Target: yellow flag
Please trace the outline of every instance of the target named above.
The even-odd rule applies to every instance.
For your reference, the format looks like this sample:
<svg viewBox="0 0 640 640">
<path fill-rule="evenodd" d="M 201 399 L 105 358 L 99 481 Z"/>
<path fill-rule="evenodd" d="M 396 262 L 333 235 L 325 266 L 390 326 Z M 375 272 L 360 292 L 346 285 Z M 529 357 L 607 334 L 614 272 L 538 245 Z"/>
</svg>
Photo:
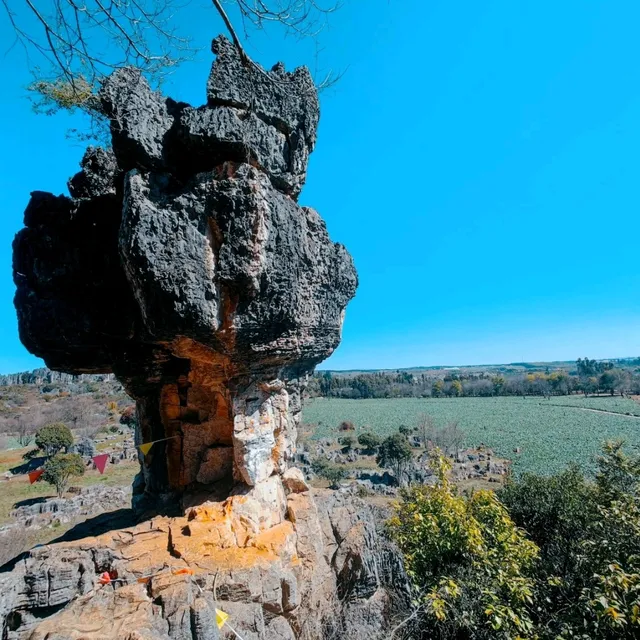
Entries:
<svg viewBox="0 0 640 640">
<path fill-rule="evenodd" d="M 139 450 L 146 456 L 150 450 L 153 445 L 153 442 L 148 442 L 150 443 L 146 443 L 139 445 L 138 446 Z"/>
<path fill-rule="evenodd" d="M 216 608 L 215 610 L 216 616 L 216 622 L 219 629 L 221 629 L 225 623 L 229 616 L 228 614 Z"/>
</svg>

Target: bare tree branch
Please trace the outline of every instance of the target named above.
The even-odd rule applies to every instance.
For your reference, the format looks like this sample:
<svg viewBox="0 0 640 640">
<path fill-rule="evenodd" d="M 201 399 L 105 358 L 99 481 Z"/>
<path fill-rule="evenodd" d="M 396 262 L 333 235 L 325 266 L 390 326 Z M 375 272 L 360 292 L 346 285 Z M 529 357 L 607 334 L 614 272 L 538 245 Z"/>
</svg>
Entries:
<svg viewBox="0 0 640 640">
<path fill-rule="evenodd" d="M 190 0 L 0 0 L 1 5 L 16 36 L 10 47 L 20 44 L 26 52 L 28 64 L 36 80 L 30 87 L 39 97 L 33 100 L 36 110 L 51 114 L 58 109 L 80 109 L 94 117 L 99 116 L 99 106 L 95 94 L 104 76 L 122 66 L 135 66 L 157 83 L 179 63 L 191 57 L 194 52 L 190 39 L 180 35 L 177 30 L 176 12 L 188 8 Z M 224 5 L 234 7 L 241 20 L 246 41 L 252 28 L 262 30 L 268 25 L 277 24 L 296 37 L 316 37 L 326 24 L 328 16 L 338 8 L 338 4 L 323 6 L 316 0 L 211 0 L 213 8 L 224 24 L 245 65 L 252 66 L 274 83 L 287 84 L 287 80 L 267 73 L 249 57 Z M 329 72 L 316 86 L 320 90 L 332 86 L 342 76 Z M 40 60 L 33 64 L 30 51 Z"/>
</svg>

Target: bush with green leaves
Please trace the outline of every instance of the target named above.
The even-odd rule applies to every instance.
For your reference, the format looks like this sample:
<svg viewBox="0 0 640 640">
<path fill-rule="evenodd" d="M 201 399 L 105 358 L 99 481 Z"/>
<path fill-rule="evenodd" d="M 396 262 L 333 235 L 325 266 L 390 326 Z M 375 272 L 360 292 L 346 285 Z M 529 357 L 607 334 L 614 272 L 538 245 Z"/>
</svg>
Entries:
<svg viewBox="0 0 640 640">
<path fill-rule="evenodd" d="M 348 435 L 342 437 L 338 439 L 338 443 L 344 448 L 348 450 L 352 449 L 354 446 L 356 442 L 355 438 L 352 436 Z"/>
<path fill-rule="evenodd" d="M 526 474 L 521 479 L 509 481 L 499 495 L 516 523 L 525 529 L 541 551 L 536 570 L 536 598 L 541 605 L 535 620 L 539 637 L 548 640 L 576 638 L 594 640 L 632 639 L 640 636 L 640 457 L 626 455 L 620 442 L 609 442 L 604 445 L 603 452 L 597 461 L 598 469 L 595 482 L 585 477 L 577 467 L 571 467 L 562 473 L 549 477 Z"/>
<path fill-rule="evenodd" d="M 413 453 L 411 448 L 405 437 L 399 433 L 388 437 L 380 444 L 376 458 L 378 465 L 383 468 L 389 468 L 393 470 L 397 482 L 401 485 L 404 472 L 407 466 L 413 458 Z"/>
<path fill-rule="evenodd" d="M 378 435 L 372 432 L 363 432 L 358 437 L 358 442 L 361 447 L 370 452 L 376 451 L 382 442 L 382 438 Z"/>
<path fill-rule="evenodd" d="M 85 467 L 82 457 L 78 454 L 73 453 L 69 454 L 58 453 L 48 459 L 44 466 L 44 472 L 40 478 L 46 482 L 54 486 L 56 489 L 58 497 L 62 497 L 67 489 L 71 478 L 84 475 Z"/>
<path fill-rule="evenodd" d="M 40 449 L 47 455 L 52 456 L 63 450 L 66 452 L 73 443 L 73 436 L 69 428 L 63 423 L 52 423 L 42 427 L 36 432 L 35 441 L 36 445 Z"/>
<path fill-rule="evenodd" d="M 329 481 L 331 488 L 337 488 L 341 480 L 345 478 L 347 474 L 346 470 L 343 466 L 331 463 L 324 458 L 316 458 L 311 465 L 312 470 L 316 475 Z"/>
<path fill-rule="evenodd" d="M 437 484 L 415 486 L 401 491 L 401 501 L 395 506 L 395 513 L 388 523 L 389 532 L 403 553 L 406 569 L 415 589 L 416 611 L 416 627 L 412 636 L 435 639 L 475 639 L 494 638 L 507 639 L 531 637 L 534 625 L 531 614 L 535 584 L 531 573 L 538 555 L 538 549 L 512 521 L 506 509 L 492 491 L 477 491 L 469 496 L 459 495 L 448 479 L 450 464 L 437 448 L 432 455 L 430 463 L 437 477 Z"/>
</svg>

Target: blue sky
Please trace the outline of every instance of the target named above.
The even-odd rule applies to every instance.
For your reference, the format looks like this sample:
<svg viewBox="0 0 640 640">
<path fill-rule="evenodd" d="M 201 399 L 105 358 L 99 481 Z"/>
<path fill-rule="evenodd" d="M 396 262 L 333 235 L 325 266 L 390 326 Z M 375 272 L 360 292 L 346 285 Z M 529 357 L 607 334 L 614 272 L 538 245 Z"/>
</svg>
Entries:
<svg viewBox="0 0 640 640">
<path fill-rule="evenodd" d="M 347 70 L 339 85 L 322 94 L 319 140 L 300 202 L 316 208 L 326 220 L 332 238 L 345 244 L 354 257 L 362 284 L 347 311 L 342 345 L 321 368 L 389 368 L 425 365 L 616 357 L 640 354 L 640 268 L 636 254 L 640 215 L 640 125 L 639 4 L 633 0 L 610 3 L 586 0 L 541 1 L 345 0 L 322 37 L 321 69 Z M 30 112 L 23 88 L 29 79 L 22 51 L 14 49 L 0 61 L 4 98 L 0 103 L 3 138 L 0 172 L 3 212 L 0 218 L 0 372 L 16 371 L 40 365 L 19 343 L 12 301 L 11 246 L 31 190 L 63 192 L 82 155 L 82 147 L 64 138 L 73 118 L 36 116 Z M 207 43 L 222 28 L 204 2 L 184 13 L 181 25 L 204 50 L 174 75 L 164 89 L 175 98 L 202 104 L 211 55 Z M 261 63 L 315 64 L 314 45 L 273 34 L 253 37 L 247 49 Z M 0 42 L 10 40 L 4 15 L 0 20 Z"/>
</svg>

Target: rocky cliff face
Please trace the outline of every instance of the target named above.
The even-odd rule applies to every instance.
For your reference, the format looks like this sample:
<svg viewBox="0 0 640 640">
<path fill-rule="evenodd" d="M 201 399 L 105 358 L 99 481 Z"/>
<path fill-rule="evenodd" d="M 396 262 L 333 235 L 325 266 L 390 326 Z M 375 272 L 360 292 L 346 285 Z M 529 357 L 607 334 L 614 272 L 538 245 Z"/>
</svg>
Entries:
<svg viewBox="0 0 640 640">
<path fill-rule="evenodd" d="M 345 307 L 356 291 L 357 279 L 351 258 L 343 246 L 332 242 L 318 213 L 295 202 L 305 179 L 308 156 L 315 143 L 319 111 L 315 88 L 306 68 L 287 73 L 280 64 L 268 72 L 243 64 L 234 47 L 222 37 L 212 44 L 216 57 L 207 86 L 207 105 L 197 108 L 162 97 L 133 69 L 119 70 L 105 81 L 99 97 L 110 119 L 113 150 L 87 149 L 80 172 L 69 181 L 70 198 L 34 191 L 25 213 L 25 226 L 14 241 L 15 300 L 22 342 L 52 368 L 72 373 L 115 373 L 138 403 L 138 443 L 163 439 L 144 460 L 134 499 L 141 505 L 175 505 L 177 498 L 217 481 L 246 490 L 284 472 L 294 449 L 300 410 L 300 392 L 307 374 L 338 345 Z"/>
<path fill-rule="evenodd" d="M 357 637 L 373 637 L 384 629 L 390 603 L 388 584 L 404 584 L 401 563 L 378 539 L 369 511 L 332 494 L 314 500 L 299 471 L 290 467 L 300 415 L 300 395 L 308 373 L 338 346 L 345 308 L 358 286 L 354 265 L 345 248 L 331 241 L 320 215 L 296 203 L 315 141 L 319 113 L 316 91 L 306 68 L 287 73 L 281 64 L 267 72 L 243 62 L 228 41 L 220 37 L 212 43 L 216 57 L 207 86 L 207 105 L 197 108 L 162 97 L 132 68 L 118 71 L 105 81 L 99 96 L 111 126 L 112 150 L 87 149 L 80 172 L 69 181 L 70 197 L 34 192 L 25 213 L 25 226 L 14 241 L 15 300 L 22 342 L 53 369 L 75 374 L 114 373 L 137 403 L 137 443 L 159 441 L 144 458 L 133 491 L 133 507 L 148 518 L 135 527 L 35 550 L 0 579 L 0 601 L 4 638 L 217 638 L 212 607 L 221 602 L 245 638 L 351 637 L 350 624 L 360 625 Z M 95 578 L 104 570 L 123 580 L 101 587 Z"/>
<path fill-rule="evenodd" d="M 389 621 L 405 607 L 409 594 L 406 577 L 396 551 L 378 536 L 371 511 L 360 502 L 327 490 L 312 495 L 302 483 L 287 483 L 288 519 L 252 538 L 250 544 L 239 549 L 233 532 L 218 505 L 211 504 L 190 510 L 181 518 L 158 517 L 137 525 L 70 542 L 62 542 L 35 549 L 6 573 L 0 573 L 0 619 L 5 640 L 213 640 L 236 637 L 227 627 L 219 631 L 215 623 L 216 607 L 229 614 L 229 622 L 244 640 L 317 640 L 323 638 L 388 638 Z M 115 578 L 111 584 L 100 585 L 99 575 L 106 570 Z"/>
</svg>

